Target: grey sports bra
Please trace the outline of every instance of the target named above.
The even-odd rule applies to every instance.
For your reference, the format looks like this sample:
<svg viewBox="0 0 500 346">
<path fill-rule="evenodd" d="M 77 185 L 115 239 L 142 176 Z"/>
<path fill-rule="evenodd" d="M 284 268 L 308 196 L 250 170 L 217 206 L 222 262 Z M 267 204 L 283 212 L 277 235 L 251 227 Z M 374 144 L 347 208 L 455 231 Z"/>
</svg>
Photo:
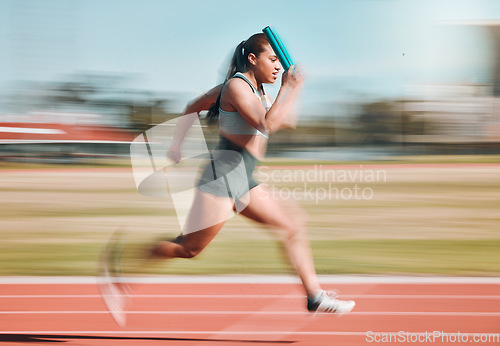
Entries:
<svg viewBox="0 0 500 346">
<path fill-rule="evenodd" d="M 260 135 L 268 139 L 268 133 L 260 131 L 251 125 L 237 112 L 229 112 L 225 111 L 219 107 L 219 129 L 224 132 L 229 134 L 248 135 Z M 263 86 L 262 89 L 263 93 L 261 94 L 242 73 L 238 72 L 231 78 L 240 78 L 244 80 L 249 84 L 257 98 L 259 99 L 266 110 L 266 112 L 270 109 L 271 105 L 270 101 L 265 92 Z"/>
</svg>

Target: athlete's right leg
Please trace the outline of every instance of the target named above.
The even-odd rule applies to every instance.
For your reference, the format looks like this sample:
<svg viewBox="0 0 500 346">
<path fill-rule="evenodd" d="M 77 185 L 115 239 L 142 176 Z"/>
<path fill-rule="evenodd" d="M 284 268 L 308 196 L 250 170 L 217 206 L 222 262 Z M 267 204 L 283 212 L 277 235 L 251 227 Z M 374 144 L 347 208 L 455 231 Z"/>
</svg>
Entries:
<svg viewBox="0 0 500 346">
<path fill-rule="evenodd" d="M 232 212 L 233 202 L 231 198 L 215 196 L 209 193 L 203 192 L 197 189 L 195 194 L 195 198 L 187 219 L 186 225 L 183 231 L 183 235 L 172 241 L 162 241 L 155 245 L 151 253 L 152 257 L 168 259 L 169 258 L 192 258 L 199 254 L 213 239 L 218 233 Z"/>
</svg>

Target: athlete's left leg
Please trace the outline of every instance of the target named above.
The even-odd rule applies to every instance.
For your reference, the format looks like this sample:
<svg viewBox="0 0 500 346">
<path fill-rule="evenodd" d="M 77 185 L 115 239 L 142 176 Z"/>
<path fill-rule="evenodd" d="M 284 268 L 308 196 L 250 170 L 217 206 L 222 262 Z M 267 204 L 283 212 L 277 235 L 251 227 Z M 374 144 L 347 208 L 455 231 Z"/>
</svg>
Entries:
<svg viewBox="0 0 500 346">
<path fill-rule="evenodd" d="M 279 200 L 273 197 L 269 188 L 259 185 L 249 191 L 250 199 L 248 205 L 241 213 L 241 214 L 261 223 L 268 225 L 279 231 L 277 232 L 290 261 L 301 279 L 308 297 L 307 302 L 307 307 L 309 311 L 343 314 L 351 311 L 355 305 L 355 301 L 345 301 L 336 299 L 336 294 L 333 292 L 326 292 L 322 290 L 319 283 L 314 265 L 311 248 L 306 229 L 306 220 L 305 213 L 296 202 Z"/>
</svg>

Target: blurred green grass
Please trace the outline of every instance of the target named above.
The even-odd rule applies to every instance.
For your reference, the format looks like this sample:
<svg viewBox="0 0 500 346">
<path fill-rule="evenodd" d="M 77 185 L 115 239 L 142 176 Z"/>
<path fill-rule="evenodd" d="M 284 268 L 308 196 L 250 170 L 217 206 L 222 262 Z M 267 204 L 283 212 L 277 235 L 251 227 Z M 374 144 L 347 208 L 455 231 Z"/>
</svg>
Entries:
<svg viewBox="0 0 500 346">
<path fill-rule="evenodd" d="M 414 164 L 418 163 L 429 164 L 468 163 L 500 163 L 500 155 L 409 155 L 407 156 L 396 156 L 380 157 L 376 159 L 368 161 L 346 161 L 303 159 L 275 158 L 265 158 L 260 164 L 268 166 L 323 165 L 354 165 L 389 164 Z M 130 159 L 126 158 L 120 159 L 112 158 L 114 159 L 91 159 L 81 160 L 72 164 L 25 163 L 4 161 L 0 161 L 0 170 L 35 169 L 64 169 L 87 168 L 91 167 L 98 168 L 130 168 Z"/>
<path fill-rule="evenodd" d="M 474 276 L 497 276 L 500 272 L 498 264 L 500 260 L 500 239 L 470 240 L 443 240 L 439 239 L 427 240 L 391 240 L 369 239 L 365 240 L 316 240 L 312 242 L 316 267 L 319 274 L 358 274 L 387 275 L 416 274 Z M 227 274 L 292 274 L 291 269 L 285 260 L 276 242 L 272 240 L 252 240 L 215 241 L 198 257 L 191 260 L 179 259 L 167 261 L 159 261 L 140 272 L 144 274 L 188 274 L 192 275 Z M 1 247 L 0 264 L 0 275 L 92 275 L 96 274 L 98 260 L 104 244 L 59 244 L 39 245 L 34 243 L 19 247 Z M 124 259 L 125 272 L 134 273 L 134 261 Z"/>
<path fill-rule="evenodd" d="M 388 164 L 386 181 L 359 184 L 373 189 L 375 198 L 368 200 L 299 200 L 309 215 L 309 228 L 318 274 L 394 274 L 495 276 L 500 274 L 500 215 L 500 167 L 401 167 Z M 0 192 L 3 197 L 0 203 L 0 275 L 95 275 L 100 253 L 110 235 L 117 227 L 126 225 L 130 236 L 127 243 L 133 253 L 140 244 L 145 244 L 164 234 L 176 236 L 179 228 L 171 200 L 147 198 L 137 194 L 130 170 L 123 163 L 98 166 L 40 165 L 1 164 Z M 283 274 L 292 272 L 279 250 L 279 245 L 267 231 L 240 216 L 229 220 L 217 238 L 199 257 L 192 260 L 172 260 L 148 267 L 145 273 L 152 274 Z M 470 157 L 461 157 L 404 159 L 396 163 L 497 163 L 494 157 Z M 262 164 L 269 167 L 335 163 L 268 159 Z M 279 182 L 272 186 L 278 189 L 291 189 L 302 186 L 300 182 Z M 326 187 L 322 182 L 309 182 L 312 187 Z M 335 183 L 340 188 L 353 185 L 349 183 Z"/>
</svg>

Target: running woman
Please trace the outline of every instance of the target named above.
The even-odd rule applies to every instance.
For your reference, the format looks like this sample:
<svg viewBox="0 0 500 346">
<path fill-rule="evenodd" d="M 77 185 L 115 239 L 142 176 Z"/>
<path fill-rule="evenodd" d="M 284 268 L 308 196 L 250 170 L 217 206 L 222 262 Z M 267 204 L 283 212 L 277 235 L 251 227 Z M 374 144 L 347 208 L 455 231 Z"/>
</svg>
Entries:
<svg viewBox="0 0 500 346">
<path fill-rule="evenodd" d="M 192 258 L 199 254 L 217 235 L 232 210 L 241 209 L 240 214 L 274 229 L 293 267 L 302 281 L 307 297 L 307 309 L 312 312 L 349 313 L 354 307 L 356 302 L 339 300 L 334 292 L 327 292 L 322 289 L 318 280 L 313 261 L 312 253 L 306 230 L 305 213 L 296 202 L 287 202 L 273 198 L 268 188 L 255 181 L 252 174 L 259 159 L 264 157 L 269 135 L 284 128 L 295 127 L 291 117 L 291 110 L 304 79 L 295 65 L 283 74 L 281 87 L 274 103 L 270 103 L 262 85 L 275 82 L 281 70 L 281 66 L 264 33 L 257 33 L 237 46 L 225 81 L 189 103 L 184 113 L 186 115 L 208 110 L 208 118 L 218 119 L 220 133 L 219 154 L 205 168 L 197 187 L 193 204 L 181 236 L 171 241 L 160 241 L 152 247 L 150 257 L 158 259 Z M 181 146 L 190 126 L 180 119 L 172 143 L 166 155 L 176 163 L 181 160 Z M 237 171 L 242 161 L 245 169 L 228 181 L 229 173 Z"/>
</svg>

